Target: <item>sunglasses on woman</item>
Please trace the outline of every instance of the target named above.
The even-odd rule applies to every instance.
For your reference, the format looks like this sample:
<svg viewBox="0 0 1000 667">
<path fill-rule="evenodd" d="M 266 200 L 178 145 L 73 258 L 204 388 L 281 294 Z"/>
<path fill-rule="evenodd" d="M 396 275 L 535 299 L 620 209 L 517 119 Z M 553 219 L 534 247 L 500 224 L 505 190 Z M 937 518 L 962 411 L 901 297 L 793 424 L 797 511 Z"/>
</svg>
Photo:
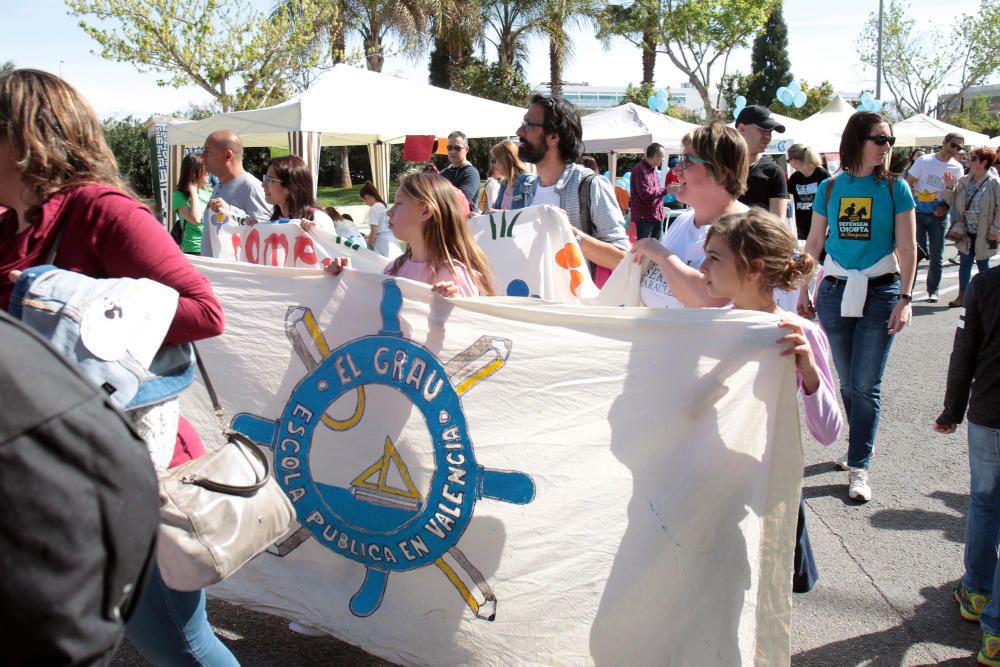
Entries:
<svg viewBox="0 0 1000 667">
<path fill-rule="evenodd" d="M 267 185 L 271 185 L 273 183 L 277 183 L 279 184 L 283 182 L 278 179 L 274 178 L 269 175 L 265 174 L 262 179 L 263 184 Z"/>
<path fill-rule="evenodd" d="M 697 163 L 709 165 L 709 161 L 696 156 L 684 154 L 685 155 L 681 155 L 676 165 L 678 169 L 685 170 L 691 166 L 691 163 Z"/>
<path fill-rule="evenodd" d="M 877 135 L 873 136 L 869 136 L 868 139 L 874 143 L 879 146 L 883 146 L 887 144 L 891 147 L 896 143 L 896 137 L 892 136 L 882 135 Z"/>
</svg>

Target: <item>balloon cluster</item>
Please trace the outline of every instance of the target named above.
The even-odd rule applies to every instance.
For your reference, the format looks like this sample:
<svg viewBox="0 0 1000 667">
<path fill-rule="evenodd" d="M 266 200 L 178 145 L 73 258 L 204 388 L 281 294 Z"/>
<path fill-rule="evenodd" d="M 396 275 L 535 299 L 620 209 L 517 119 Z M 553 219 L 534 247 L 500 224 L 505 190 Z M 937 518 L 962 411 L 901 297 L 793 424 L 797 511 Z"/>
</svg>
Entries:
<svg viewBox="0 0 1000 667">
<path fill-rule="evenodd" d="M 734 100 L 733 114 L 733 118 L 736 119 L 739 115 L 742 110 L 746 105 L 747 101 L 746 97 L 742 95 L 738 95 Z"/>
<path fill-rule="evenodd" d="M 870 92 L 864 91 L 860 98 L 860 102 L 856 108 L 857 111 L 880 113 L 883 105 L 882 101 L 874 98 Z"/>
<path fill-rule="evenodd" d="M 669 106 L 669 98 L 668 94 L 665 90 L 661 90 L 652 95 L 647 98 L 647 105 L 650 109 L 661 113 L 665 113 Z"/>
<path fill-rule="evenodd" d="M 783 86 L 778 88 L 775 95 L 779 102 L 786 106 L 794 106 L 801 109 L 807 102 L 807 94 L 802 90 L 801 85 L 798 81 L 793 79 L 787 86 Z"/>
</svg>

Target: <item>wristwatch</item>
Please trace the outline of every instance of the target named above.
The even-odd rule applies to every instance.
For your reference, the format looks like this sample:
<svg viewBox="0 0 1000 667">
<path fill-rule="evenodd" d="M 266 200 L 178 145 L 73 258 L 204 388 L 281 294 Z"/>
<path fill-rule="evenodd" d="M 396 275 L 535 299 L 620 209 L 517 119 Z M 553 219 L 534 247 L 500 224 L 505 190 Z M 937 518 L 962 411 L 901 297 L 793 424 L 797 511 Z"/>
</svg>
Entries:
<svg viewBox="0 0 1000 667">
<path fill-rule="evenodd" d="M 900 298 L 905 300 L 910 303 L 912 303 L 913 298 L 911 294 L 900 294 Z"/>
<path fill-rule="evenodd" d="M 574 227 L 572 230 L 576 240 L 579 244 L 583 236 L 583 233 L 578 229 Z"/>
</svg>

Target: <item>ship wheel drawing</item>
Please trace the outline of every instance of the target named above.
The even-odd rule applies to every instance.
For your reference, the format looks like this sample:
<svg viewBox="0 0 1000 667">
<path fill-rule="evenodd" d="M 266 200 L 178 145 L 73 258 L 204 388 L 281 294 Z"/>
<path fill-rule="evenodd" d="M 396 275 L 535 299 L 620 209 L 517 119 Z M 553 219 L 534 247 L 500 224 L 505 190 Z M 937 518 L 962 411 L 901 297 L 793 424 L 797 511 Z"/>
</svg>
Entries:
<svg viewBox="0 0 1000 667">
<path fill-rule="evenodd" d="M 477 618 L 493 621 L 498 601 L 484 576 L 457 546 L 480 499 L 527 505 L 534 499 L 535 487 L 531 477 L 521 472 L 486 468 L 478 464 L 460 398 L 504 367 L 512 347 L 511 340 L 484 335 L 444 364 L 430 350 L 403 336 L 399 318 L 403 298 L 394 280 L 386 279 L 380 306 L 382 328 L 374 335 L 357 338 L 331 351 L 310 309 L 292 305 L 285 316 L 286 333 L 307 372 L 289 396 L 282 413 L 274 420 L 246 413 L 234 416 L 230 427 L 273 451 L 276 479 L 295 506 L 300 528 L 269 551 L 282 557 L 312 537 L 333 552 L 366 566 L 366 577 L 348 606 L 354 615 L 363 617 L 375 614 L 383 600 L 390 573 L 408 571 L 432 565 L 440 569 Z M 328 472 L 332 466 L 321 466 L 323 457 L 335 456 L 337 446 L 372 453 L 371 464 L 358 470 Z M 393 414 L 407 413 L 404 427 L 385 423 L 383 406 L 394 406 Z M 418 460 L 407 462 L 393 437 L 408 441 L 407 455 Z M 335 481 L 323 476 L 330 474 L 342 476 Z"/>
</svg>

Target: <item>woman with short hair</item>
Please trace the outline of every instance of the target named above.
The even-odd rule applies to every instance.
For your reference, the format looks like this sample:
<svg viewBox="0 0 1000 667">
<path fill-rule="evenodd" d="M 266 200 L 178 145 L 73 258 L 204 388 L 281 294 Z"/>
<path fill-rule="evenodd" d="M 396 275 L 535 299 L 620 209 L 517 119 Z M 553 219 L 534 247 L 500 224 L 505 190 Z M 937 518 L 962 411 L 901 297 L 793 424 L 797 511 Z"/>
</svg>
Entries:
<svg viewBox="0 0 1000 667">
<path fill-rule="evenodd" d="M 803 144 L 793 144 L 787 151 L 788 161 L 795 171 L 788 179 L 788 189 L 792 195 L 794 203 L 797 234 L 798 239 L 803 241 L 807 239 L 812 218 L 812 208 L 818 184 L 830 177 L 829 172 L 823 167 L 819 156 L 809 147 Z"/>
<path fill-rule="evenodd" d="M 745 212 L 748 207 L 737 200 L 746 189 L 746 176 L 749 171 L 749 159 L 747 145 L 740 134 L 719 120 L 691 131 L 682 139 L 683 151 L 675 168 L 679 177 L 677 199 L 691 206 L 672 223 L 662 240 L 649 238 L 637 240 L 632 249 L 633 261 L 652 260 L 641 279 L 640 302 L 646 306 L 676 308 L 725 306 L 729 300 L 709 295 L 699 269 L 705 255 L 704 245 L 708 230 L 714 221 L 727 214 Z"/>
<path fill-rule="evenodd" d="M 997 253 L 997 242 L 1000 237 L 1000 181 L 991 170 L 997 155 L 995 150 L 983 147 L 973 150 L 968 157 L 970 172 L 957 180 L 951 172 L 946 172 L 943 177 L 946 189 L 941 192 L 945 201 L 951 208 L 952 219 L 963 222 L 963 237 L 954 243 L 959 252 L 959 292 L 955 299 L 948 303 L 949 307 L 959 307 L 963 305 L 965 292 L 970 280 L 974 261 L 980 273 L 989 270 L 990 258 Z"/>
</svg>

